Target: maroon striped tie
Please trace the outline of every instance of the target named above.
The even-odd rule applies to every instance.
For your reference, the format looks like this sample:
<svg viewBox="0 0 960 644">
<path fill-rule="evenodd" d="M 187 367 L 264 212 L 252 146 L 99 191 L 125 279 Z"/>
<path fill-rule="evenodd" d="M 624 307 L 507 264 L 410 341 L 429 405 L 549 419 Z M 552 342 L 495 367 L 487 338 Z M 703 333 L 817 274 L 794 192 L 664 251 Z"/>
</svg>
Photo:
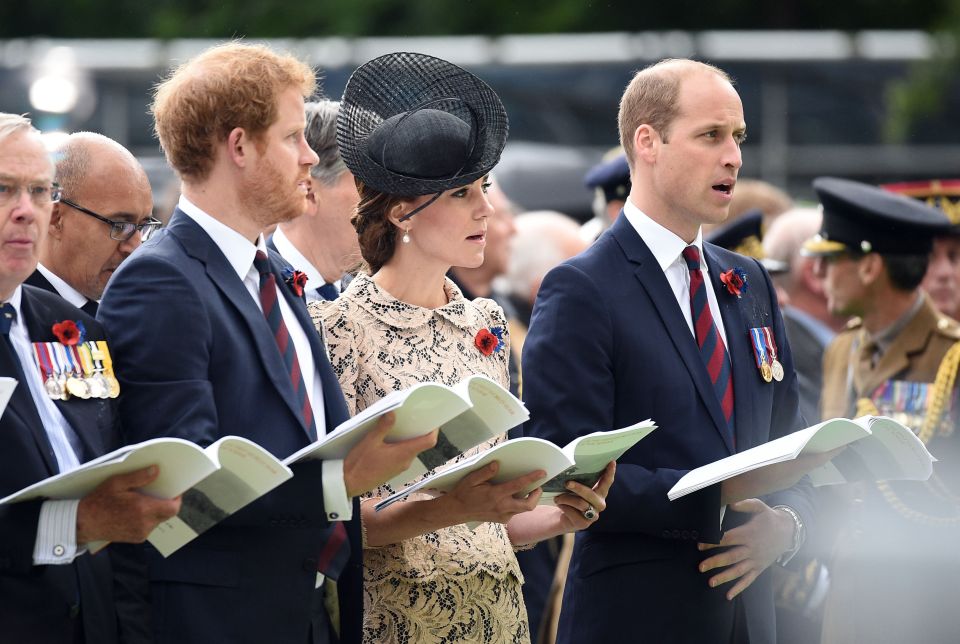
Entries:
<svg viewBox="0 0 960 644">
<path fill-rule="evenodd" d="M 302 416 L 313 440 L 317 438 L 316 423 L 295 349 L 282 315 L 278 300 L 279 295 L 275 276 L 270 268 L 268 257 L 264 252 L 258 250 L 254 260 L 254 265 L 260 275 L 259 294 L 264 314 L 285 363 Z M 317 560 L 317 570 L 336 581 L 347 560 L 351 549 L 342 521 L 331 522 L 327 532 L 326 539 Z"/>
<path fill-rule="evenodd" d="M 701 261 L 699 249 L 692 245 L 686 247 L 682 253 L 690 273 L 690 304 L 696 339 L 709 376 L 718 399 L 732 440 L 734 434 L 734 399 L 731 367 L 728 354 L 710 309 L 706 286 L 700 269 Z"/>
</svg>

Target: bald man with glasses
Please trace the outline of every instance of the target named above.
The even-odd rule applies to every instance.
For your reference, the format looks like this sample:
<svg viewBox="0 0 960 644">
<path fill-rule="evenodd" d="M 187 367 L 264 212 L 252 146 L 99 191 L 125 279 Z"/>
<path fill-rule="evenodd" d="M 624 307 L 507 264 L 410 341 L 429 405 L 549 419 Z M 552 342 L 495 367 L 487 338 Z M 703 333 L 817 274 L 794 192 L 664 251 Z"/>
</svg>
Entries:
<svg viewBox="0 0 960 644">
<path fill-rule="evenodd" d="M 41 247 L 39 266 L 26 283 L 58 294 L 69 302 L 91 315 L 96 315 L 98 303 L 110 277 L 123 260 L 162 225 L 152 217 L 152 193 L 146 173 L 131 153 L 118 143 L 100 134 L 82 132 L 70 135 L 54 150 L 55 178 L 62 192 L 60 201 L 54 205 L 46 241 Z"/>
</svg>

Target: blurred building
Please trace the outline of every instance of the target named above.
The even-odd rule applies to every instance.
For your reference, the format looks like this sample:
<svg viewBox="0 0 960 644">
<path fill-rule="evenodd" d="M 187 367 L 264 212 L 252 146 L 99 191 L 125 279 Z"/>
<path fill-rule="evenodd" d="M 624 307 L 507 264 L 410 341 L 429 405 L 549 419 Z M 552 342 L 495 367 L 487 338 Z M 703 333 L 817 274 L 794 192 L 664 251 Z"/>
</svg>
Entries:
<svg viewBox="0 0 960 644">
<path fill-rule="evenodd" d="M 906 79 L 916 63 L 933 60 L 939 42 L 924 32 L 755 31 L 753 32 L 662 32 L 474 37 L 293 39 L 270 41 L 273 46 L 293 51 L 319 68 L 324 93 L 338 98 L 352 69 L 381 53 L 403 49 L 434 54 L 476 71 L 498 91 L 510 113 L 510 138 L 503 160 L 504 189 L 525 209 L 558 209 L 584 220 L 590 217 L 591 194 L 581 186 L 582 175 L 617 141 L 616 114 L 620 94 L 635 70 L 664 57 L 692 57 L 712 62 L 734 75 L 749 125 L 742 176 L 763 179 L 799 199 L 812 198 L 810 183 L 814 176 L 833 174 L 875 183 L 960 174 L 960 123 L 950 116 L 960 111 L 960 77 L 943 90 L 944 108 L 913 126 L 904 145 L 883 144 L 890 84 Z M 71 40 L 26 39 L 0 41 L 0 112 L 31 113 L 42 130 L 90 130 L 105 133 L 144 158 L 159 196 L 169 175 L 149 158 L 160 156 L 147 109 L 153 85 L 169 66 L 185 60 L 214 42 L 206 40 Z"/>
</svg>

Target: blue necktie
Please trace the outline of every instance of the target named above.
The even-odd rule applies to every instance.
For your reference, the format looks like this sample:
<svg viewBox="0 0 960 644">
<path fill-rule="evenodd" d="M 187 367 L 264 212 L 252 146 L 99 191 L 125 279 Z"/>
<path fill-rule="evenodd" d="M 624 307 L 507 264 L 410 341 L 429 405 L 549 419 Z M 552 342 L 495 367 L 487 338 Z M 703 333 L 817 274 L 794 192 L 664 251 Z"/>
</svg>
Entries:
<svg viewBox="0 0 960 644">
<path fill-rule="evenodd" d="M 340 293 L 334 284 L 330 283 L 327 283 L 316 289 L 317 294 L 324 300 L 331 301 L 336 300 L 339 296 Z"/>
</svg>

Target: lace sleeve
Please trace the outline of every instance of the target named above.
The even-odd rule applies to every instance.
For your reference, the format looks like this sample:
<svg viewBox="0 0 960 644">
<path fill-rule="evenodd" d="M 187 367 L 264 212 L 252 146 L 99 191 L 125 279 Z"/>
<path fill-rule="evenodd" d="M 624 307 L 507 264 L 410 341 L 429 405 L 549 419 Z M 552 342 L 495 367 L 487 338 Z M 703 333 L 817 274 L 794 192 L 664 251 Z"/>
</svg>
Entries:
<svg viewBox="0 0 960 644">
<path fill-rule="evenodd" d="M 331 364 L 338 378 L 350 415 L 353 416 L 357 410 L 356 386 L 359 370 L 357 359 L 357 347 L 363 341 L 358 335 L 357 327 L 347 313 L 346 305 L 336 301 L 319 301 L 308 304 L 308 309 L 312 319 L 326 346 Z"/>
</svg>

